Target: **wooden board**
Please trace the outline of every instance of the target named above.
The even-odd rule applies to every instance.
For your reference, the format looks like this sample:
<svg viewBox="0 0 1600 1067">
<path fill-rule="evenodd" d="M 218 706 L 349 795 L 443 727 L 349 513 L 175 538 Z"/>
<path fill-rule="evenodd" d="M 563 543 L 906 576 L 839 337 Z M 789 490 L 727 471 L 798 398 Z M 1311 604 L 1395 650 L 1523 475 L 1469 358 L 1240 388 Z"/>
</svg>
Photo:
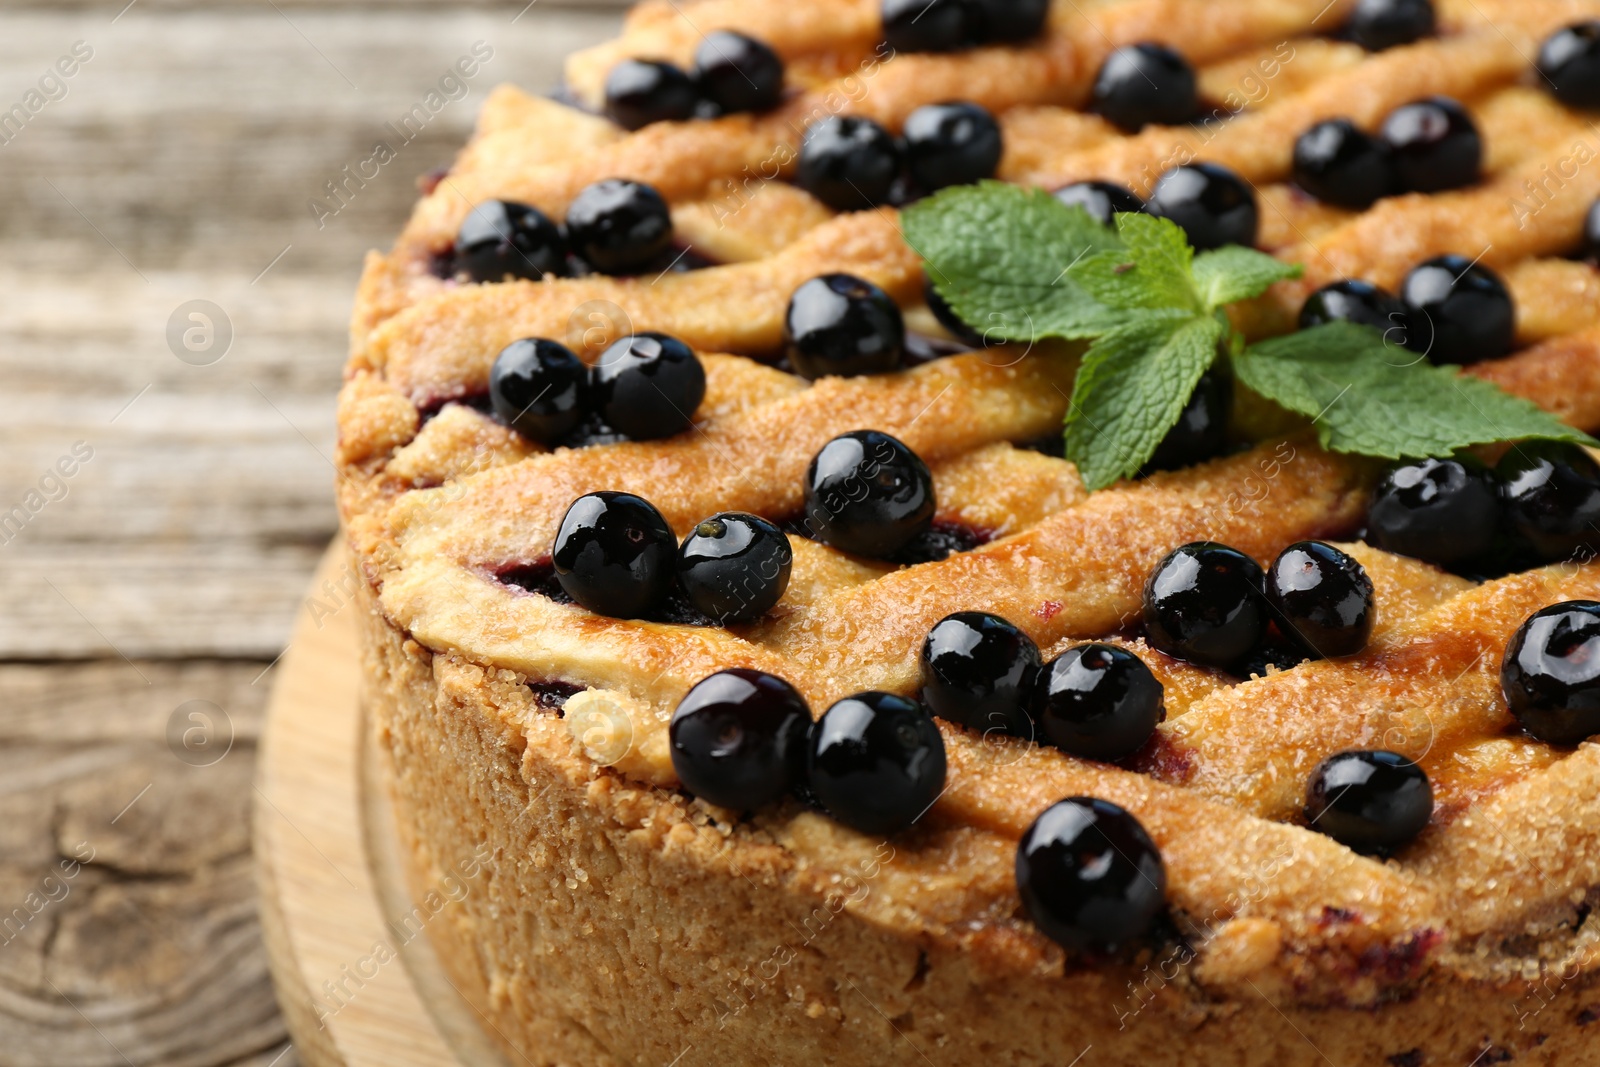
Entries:
<svg viewBox="0 0 1600 1067">
<path fill-rule="evenodd" d="M 302 1062 L 313 1067 L 506 1067 L 506 1062 L 484 1034 L 467 1002 L 451 987 L 424 936 L 406 942 L 395 935 L 393 922 L 411 908 L 396 854 L 391 811 L 361 714 L 355 606 L 346 604 L 329 615 L 301 610 L 271 698 L 259 761 L 254 835 L 263 929 L 278 997 Z M 342 546 L 337 543 L 324 555 L 312 588 L 343 571 L 347 561 Z"/>
</svg>

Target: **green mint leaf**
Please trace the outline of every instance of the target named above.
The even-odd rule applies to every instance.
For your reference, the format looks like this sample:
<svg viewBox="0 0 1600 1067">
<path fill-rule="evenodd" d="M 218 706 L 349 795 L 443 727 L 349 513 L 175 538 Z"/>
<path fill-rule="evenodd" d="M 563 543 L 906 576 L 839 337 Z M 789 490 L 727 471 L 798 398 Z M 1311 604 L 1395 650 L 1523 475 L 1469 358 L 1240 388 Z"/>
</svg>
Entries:
<svg viewBox="0 0 1600 1067">
<path fill-rule="evenodd" d="M 1286 263 L 1264 253 L 1240 246 L 1228 246 L 1223 248 L 1202 253 L 1195 258 L 1193 272 L 1196 285 L 1207 308 L 1213 310 L 1234 302 L 1253 298 L 1260 295 L 1276 282 L 1301 276 L 1303 269 L 1299 264 Z"/>
<path fill-rule="evenodd" d="M 990 181 L 946 189 L 909 207 L 900 214 L 903 238 L 925 261 L 935 288 L 964 322 L 991 339 L 1030 341 L 1048 337 L 1079 339 L 1095 336 L 1114 326 L 1122 317 L 1096 300 L 1066 274 L 1067 267 L 1086 256 L 1119 246 L 1118 238 L 1080 208 L 1063 205 L 1047 192 Z"/>
<path fill-rule="evenodd" d="M 1597 444 L 1589 436 L 1564 424 L 1529 401 L 1508 394 L 1489 382 L 1461 373 L 1456 368 L 1430 365 L 1423 357 L 1385 341 L 1377 330 L 1348 323 L 1331 323 L 1249 346 L 1233 360 L 1234 373 L 1245 386 L 1288 409 L 1313 418 L 1324 448 L 1391 459 L 1446 455 L 1470 445 L 1534 438 Z"/>
<path fill-rule="evenodd" d="M 1121 213 L 1117 216 L 1118 234 L 1125 246 L 1086 257 L 1069 270 L 1071 277 L 1100 302 L 1117 309 L 1169 309 L 1193 313 L 1205 311 L 1195 287 L 1192 271 L 1193 252 L 1182 229 L 1171 221 L 1137 213 Z"/>
<path fill-rule="evenodd" d="M 1215 316 L 1196 316 L 1174 311 L 1147 313 L 1101 336 L 1088 348 L 1078 373 L 1065 426 L 1065 455 L 1075 463 L 1086 486 L 1093 491 L 1136 473 L 1150 458 L 1190 398 L 1202 374 L 1213 364 L 1225 325 Z"/>
</svg>

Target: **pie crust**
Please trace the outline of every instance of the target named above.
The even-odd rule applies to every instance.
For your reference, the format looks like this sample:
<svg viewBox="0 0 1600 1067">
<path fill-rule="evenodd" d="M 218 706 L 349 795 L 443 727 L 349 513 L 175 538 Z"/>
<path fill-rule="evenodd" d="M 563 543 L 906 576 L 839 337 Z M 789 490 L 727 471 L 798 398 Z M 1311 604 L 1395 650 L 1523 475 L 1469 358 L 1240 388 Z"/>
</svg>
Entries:
<svg viewBox="0 0 1600 1067">
<path fill-rule="evenodd" d="M 1586 429 L 1600 428 L 1600 271 L 1564 257 L 1600 187 L 1600 130 L 1533 85 L 1529 58 L 1553 29 L 1600 13 L 1594 0 L 1438 0 L 1440 35 L 1375 55 L 1327 36 L 1349 15 L 1348 0 L 1058 0 L 1038 42 L 942 55 L 884 55 L 876 0 L 664 0 L 635 7 L 620 39 L 570 58 L 568 88 L 594 106 L 607 69 L 625 55 L 687 62 L 702 32 L 734 27 L 768 42 L 786 59 L 791 96 L 775 112 L 622 130 L 582 110 L 500 87 L 459 159 L 420 202 L 392 252 L 367 256 L 339 409 L 339 496 L 344 529 L 363 576 L 365 691 L 419 896 L 476 856 L 493 857 L 428 930 L 453 979 L 518 1064 L 993 1064 L 1600 1064 L 1600 744 L 1555 749 L 1514 731 L 1496 680 L 1503 647 L 1528 614 L 1557 600 L 1600 599 L 1600 563 L 1568 563 L 1478 584 L 1358 543 L 1346 543 L 1376 584 L 1377 630 L 1362 655 L 1240 680 L 1167 658 L 1132 636 L 1144 575 L 1174 545 L 1219 540 L 1264 560 L 1301 538 L 1353 539 L 1376 473 L 1372 462 L 1329 453 L 1266 410 L 1242 413 L 1253 445 L 1235 455 L 1088 495 L 1069 462 L 1017 446 L 1058 433 L 1077 360 L 1070 345 L 1005 346 L 943 358 L 893 375 L 805 382 L 770 366 L 789 293 L 812 276 L 841 270 L 876 282 L 904 306 L 911 329 L 940 333 L 922 302 L 922 267 L 888 208 L 838 216 L 789 183 L 799 131 L 818 113 L 866 114 L 895 128 L 916 105 L 962 97 L 994 110 L 1006 134 L 1001 179 L 1045 187 L 1102 177 L 1144 192 L 1164 167 L 1191 157 L 1227 164 L 1259 189 L 1263 248 L 1307 267 L 1237 316 L 1252 336 L 1284 331 L 1312 288 L 1348 276 L 1392 287 L 1413 263 L 1449 251 L 1477 257 L 1505 277 L 1518 306 L 1518 353 L 1468 369 Z M 679 791 L 666 748 L 666 721 L 686 689 L 716 669 L 751 666 L 790 679 L 816 710 L 865 688 L 915 693 L 918 649 L 932 623 L 955 610 L 990 610 L 1022 626 L 1049 656 L 1091 637 L 1134 649 L 1165 684 L 1167 717 L 1151 747 L 1124 768 L 941 723 L 950 764 L 946 792 L 916 828 L 886 840 L 860 835 L 793 801 L 752 815 L 715 807 Z M 859 560 L 796 536 L 790 589 L 766 619 L 734 630 L 604 618 L 502 580 L 546 561 L 560 515 L 578 494 L 616 488 L 650 499 L 679 534 L 719 509 L 796 516 L 808 459 L 833 435 L 862 427 L 893 433 L 933 468 L 941 519 L 981 534 L 980 547 L 912 568 Z M 672 439 L 548 451 L 501 426 L 478 405 L 498 350 L 527 335 L 559 339 L 586 357 L 635 329 L 671 332 L 700 353 L 709 384 L 693 430 Z M 1042 809 L 1071 794 L 1104 797 L 1134 812 L 1163 852 L 1171 915 L 1145 944 L 1108 958 L 1069 957 L 1022 915 L 1011 868 L 1018 838 Z M 556 217 L 585 184 L 618 175 L 653 183 L 672 205 L 677 237 L 722 265 L 654 276 L 463 284 L 434 270 L 469 209 L 488 197 L 524 201 Z M 1361 214 L 1320 204 L 1286 184 L 1293 138 L 1316 121 L 1341 114 L 1370 129 L 1392 107 L 1432 92 L 1465 102 L 1486 138 L 1485 180 L 1461 191 L 1387 198 Z M 1363 857 L 1301 824 L 1305 776 L 1324 755 L 1355 747 L 1389 747 L 1422 763 L 1438 797 L 1432 824 L 1390 862 Z M 1108 49 L 1149 39 L 1182 49 L 1226 121 L 1125 135 L 1077 108 Z"/>
</svg>

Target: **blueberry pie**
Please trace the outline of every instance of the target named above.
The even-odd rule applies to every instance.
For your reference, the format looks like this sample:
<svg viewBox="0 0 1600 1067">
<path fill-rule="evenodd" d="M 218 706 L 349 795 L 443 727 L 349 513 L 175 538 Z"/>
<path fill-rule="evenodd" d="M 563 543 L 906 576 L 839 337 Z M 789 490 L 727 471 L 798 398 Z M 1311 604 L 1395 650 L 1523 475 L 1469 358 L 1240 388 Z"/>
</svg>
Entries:
<svg viewBox="0 0 1600 1067">
<path fill-rule="evenodd" d="M 365 696 L 418 897 L 473 854 L 493 859 L 429 932 L 453 980 L 516 1063 L 543 1065 L 1343 1065 L 1600 1064 L 1600 463 L 1600 270 L 1600 0 L 649 0 L 613 42 L 571 56 L 559 100 L 496 89 L 467 148 L 422 199 L 391 252 L 367 257 L 339 409 L 340 514 L 364 583 Z"/>
</svg>

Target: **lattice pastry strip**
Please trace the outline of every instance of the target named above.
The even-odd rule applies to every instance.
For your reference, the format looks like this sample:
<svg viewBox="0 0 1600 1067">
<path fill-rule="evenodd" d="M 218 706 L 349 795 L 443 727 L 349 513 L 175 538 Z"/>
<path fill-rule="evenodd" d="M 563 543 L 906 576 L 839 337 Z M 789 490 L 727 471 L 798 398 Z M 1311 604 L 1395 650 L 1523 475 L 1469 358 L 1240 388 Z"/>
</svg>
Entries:
<svg viewBox="0 0 1600 1067">
<path fill-rule="evenodd" d="M 1361 657 L 1308 664 L 1217 693 L 1195 704 L 1186 716 L 1162 728 L 1161 751 L 1153 764 L 1154 772 L 1213 796 L 1225 797 L 1267 818 L 1289 818 L 1303 799 L 1303 782 L 1317 761 L 1340 750 L 1378 747 L 1401 752 L 1427 769 L 1436 791 L 1435 823 L 1449 823 L 1482 784 L 1470 774 L 1459 784 L 1452 755 L 1459 746 L 1494 736 L 1513 727 L 1499 688 L 1500 661 L 1511 635 L 1530 614 L 1553 602 L 1600 597 L 1600 564 L 1556 566 L 1496 580 L 1459 595 L 1392 632 L 1376 636 Z"/>
</svg>

